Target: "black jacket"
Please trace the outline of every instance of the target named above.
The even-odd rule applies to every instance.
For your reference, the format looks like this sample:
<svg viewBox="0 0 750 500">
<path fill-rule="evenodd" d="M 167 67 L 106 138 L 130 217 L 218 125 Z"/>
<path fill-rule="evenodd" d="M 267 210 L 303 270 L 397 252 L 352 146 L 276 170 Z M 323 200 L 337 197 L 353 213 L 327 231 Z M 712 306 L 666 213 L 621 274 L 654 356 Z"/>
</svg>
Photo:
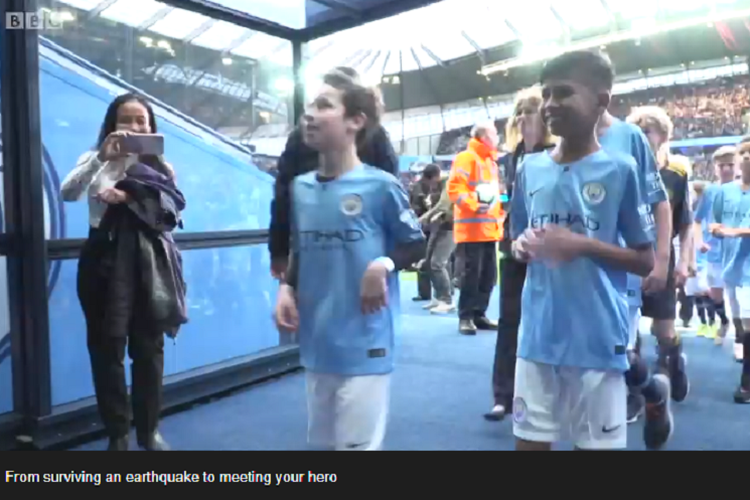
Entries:
<svg viewBox="0 0 750 500">
<path fill-rule="evenodd" d="M 269 231 L 269 248 L 272 258 L 287 258 L 290 250 L 290 216 L 291 208 L 290 189 L 292 181 L 297 176 L 315 170 L 318 166 L 318 152 L 304 144 L 299 126 L 290 134 L 284 151 L 279 159 L 274 198 L 271 204 L 271 219 Z M 398 171 L 398 158 L 393 148 L 389 136 L 382 126 L 373 136 L 366 146 L 360 148 L 359 153 L 360 158 L 363 162 L 396 175 Z"/>
<path fill-rule="evenodd" d="M 106 298 L 105 321 L 112 336 L 127 336 L 133 316 L 147 316 L 149 323 L 156 323 L 159 330 L 172 337 L 176 336 L 180 327 L 187 322 L 186 285 L 183 278 L 182 258 L 170 233 L 177 227 L 181 226 L 180 213 L 185 207 L 185 198 L 169 178 L 142 164 L 131 166 L 126 177 L 115 186 L 130 195 L 130 201 L 125 204 L 110 206 L 104 216 L 100 228 L 108 233 L 110 243 L 101 261 L 101 271 L 109 277 L 106 290 L 100 290 Z"/>
<path fill-rule="evenodd" d="M 516 173 L 526 154 L 525 146 L 522 140 L 513 153 L 510 161 L 506 164 L 505 173 L 505 181 L 508 199 L 512 199 L 513 190 L 515 182 Z M 511 251 L 510 226 L 510 202 L 505 207 L 506 214 L 503 231 L 504 237 L 499 246 L 500 251 L 509 255 Z M 553 148 L 555 144 L 545 144 L 543 145 L 538 145 L 533 149 L 532 153 L 542 152 Z"/>
</svg>

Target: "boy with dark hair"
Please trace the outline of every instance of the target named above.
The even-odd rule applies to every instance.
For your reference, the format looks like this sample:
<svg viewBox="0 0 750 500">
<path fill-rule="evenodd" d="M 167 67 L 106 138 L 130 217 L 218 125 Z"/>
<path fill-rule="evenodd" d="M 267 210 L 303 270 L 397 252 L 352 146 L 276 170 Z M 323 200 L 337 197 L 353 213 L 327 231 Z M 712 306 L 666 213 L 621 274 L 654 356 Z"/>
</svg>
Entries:
<svg viewBox="0 0 750 500">
<path fill-rule="evenodd" d="M 543 115 L 552 133 L 562 139 L 553 151 L 528 155 L 518 171 L 510 208 L 513 257 L 529 263 L 523 293 L 513 416 L 518 450 L 548 451 L 552 444 L 568 436 L 579 450 L 613 450 L 627 448 L 626 384 L 623 375 L 629 368 L 627 349 L 629 333 L 627 290 L 627 272 L 646 277 L 652 271 L 654 256 L 650 222 L 638 213 L 642 198 L 633 157 L 604 151 L 597 140 L 596 125 L 608 106 L 613 75 L 610 67 L 576 52 L 551 61 L 542 72 Z"/>
<path fill-rule="evenodd" d="M 665 189 L 658 172 L 654 155 L 644 134 L 638 127 L 615 118 L 606 109 L 599 119 L 597 127 L 598 140 L 605 151 L 628 155 L 635 159 L 637 177 L 641 199 L 631 210 L 639 210 L 646 226 L 653 227 L 656 246 L 654 268 L 645 280 L 632 273 L 628 275 L 627 298 L 629 304 L 630 334 L 628 346 L 630 369 L 626 375 L 628 387 L 639 390 L 641 397 L 628 398 L 628 405 L 646 400 L 646 422 L 644 428 L 644 441 L 649 449 L 661 448 L 671 437 L 673 430 L 673 417 L 670 404 L 671 388 L 669 377 L 659 374 L 652 377 L 649 368 L 636 352 L 642 296 L 659 292 L 666 286 L 672 243 L 671 212 Z M 549 68 L 578 81 L 598 86 L 601 90 L 601 95 L 611 96 L 614 79 L 614 69 L 608 58 L 597 52 L 585 51 L 576 51 L 565 54 L 550 62 Z M 686 381 L 685 377 L 678 373 L 671 381 Z M 639 407 L 632 411 L 628 408 L 629 417 L 639 414 Z"/>
<path fill-rule="evenodd" d="M 424 236 L 401 183 L 392 175 L 362 163 L 357 151 L 357 138 L 379 127 L 380 105 L 374 91 L 338 74 L 329 74 L 306 113 L 302 132 L 305 143 L 320 153 L 318 170 L 295 178 L 291 193 L 293 252 L 289 270 L 278 294 L 275 316 L 280 331 L 298 331 L 301 363 L 306 370 L 308 412 L 308 441 L 314 446 L 328 449 L 374 451 L 382 449 L 388 418 L 391 373 L 394 368 L 394 349 L 400 311 L 398 271 L 406 268 L 421 258 L 425 251 Z"/>
</svg>

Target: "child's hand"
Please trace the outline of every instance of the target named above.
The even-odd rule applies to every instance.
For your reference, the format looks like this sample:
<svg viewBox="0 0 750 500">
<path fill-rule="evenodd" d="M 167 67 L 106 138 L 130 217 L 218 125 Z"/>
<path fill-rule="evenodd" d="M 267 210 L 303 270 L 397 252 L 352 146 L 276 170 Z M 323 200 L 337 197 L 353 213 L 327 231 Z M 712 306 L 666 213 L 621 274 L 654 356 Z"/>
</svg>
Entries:
<svg viewBox="0 0 750 500">
<path fill-rule="evenodd" d="M 299 321 L 298 312 L 294 291 L 289 285 L 282 285 L 279 290 L 274 316 L 275 321 L 279 330 L 285 332 L 295 332 L 298 328 Z"/>
<path fill-rule="evenodd" d="M 581 252 L 581 239 L 580 235 L 574 233 L 565 227 L 551 224 L 535 232 L 535 237 L 528 239 L 527 245 L 528 251 L 534 258 L 538 258 L 555 262 L 568 262 L 580 256 Z"/>
<path fill-rule="evenodd" d="M 377 261 L 372 261 L 369 265 L 363 276 L 361 283 L 361 296 L 362 310 L 364 314 L 370 314 L 378 311 L 387 305 L 387 295 L 388 291 L 387 282 L 388 270 L 384 264 Z"/>
</svg>

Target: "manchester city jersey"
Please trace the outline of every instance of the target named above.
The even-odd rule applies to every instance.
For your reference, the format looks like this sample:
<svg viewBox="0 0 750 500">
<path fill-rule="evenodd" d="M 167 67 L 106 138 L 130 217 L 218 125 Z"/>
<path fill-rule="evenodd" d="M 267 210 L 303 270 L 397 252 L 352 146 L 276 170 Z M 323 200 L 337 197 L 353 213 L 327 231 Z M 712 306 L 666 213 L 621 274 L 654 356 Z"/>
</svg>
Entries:
<svg viewBox="0 0 750 500">
<path fill-rule="evenodd" d="M 629 367 L 626 354 L 629 335 L 629 309 L 626 297 L 627 273 L 586 257 L 581 257 L 559 265 L 536 260 L 529 263 L 523 291 L 518 353 L 520 358 L 543 364 L 589 369 L 626 371 Z M 635 162 L 630 156 L 611 154 L 601 150 L 572 164 L 562 165 L 556 163 L 548 152 L 527 156 L 518 173 L 510 211 L 512 236 L 515 240 L 528 228 L 541 228 L 550 224 L 561 225 L 576 233 L 608 243 L 619 246 L 622 238 L 629 247 L 638 247 L 652 242 L 652 228 L 647 226 L 637 210 L 641 200 Z"/>
<path fill-rule="evenodd" d="M 641 199 L 637 206 L 647 226 L 654 227 L 653 220 L 652 206 L 667 200 L 667 194 L 657 168 L 655 158 L 647 139 L 639 127 L 615 118 L 612 124 L 599 139 L 601 146 L 608 152 L 632 156 L 637 164 L 636 171 Z M 642 304 L 642 277 L 630 274 L 628 278 L 628 287 L 627 294 L 630 305 L 638 307 Z M 655 234 L 651 234 L 655 242 Z"/>
<path fill-rule="evenodd" d="M 731 182 L 721 186 L 713 201 L 714 221 L 730 228 L 750 229 L 750 190 L 743 190 L 740 182 Z M 725 284 L 731 287 L 741 287 L 750 286 L 750 238 L 730 237 L 724 237 L 722 243 L 722 261 L 723 273 L 722 277 Z"/>
<path fill-rule="evenodd" d="M 697 258 L 711 264 L 721 264 L 722 260 L 722 239 L 714 237 L 708 229 L 710 224 L 714 222 L 712 206 L 715 198 L 721 190 L 721 186 L 713 184 L 706 188 L 696 208 L 694 218 L 695 221 L 701 223 L 703 231 L 703 241 L 707 244 L 709 248 L 708 252 L 704 253 L 698 252 Z"/>
<path fill-rule="evenodd" d="M 396 245 L 425 239 L 419 223 L 410 207 L 407 194 L 397 179 L 384 171 L 367 166 L 362 166 L 335 179 L 323 181 L 313 172 L 297 177 L 292 188 L 293 220 L 293 246 L 299 265 L 297 293 L 300 353 L 303 367 L 313 372 L 351 376 L 389 373 L 393 369 L 395 340 L 400 311 L 400 301 L 398 273 L 391 273 L 388 279 L 388 306 L 375 314 L 362 313 L 360 294 L 362 277 L 372 260 L 388 255 Z"/>
</svg>

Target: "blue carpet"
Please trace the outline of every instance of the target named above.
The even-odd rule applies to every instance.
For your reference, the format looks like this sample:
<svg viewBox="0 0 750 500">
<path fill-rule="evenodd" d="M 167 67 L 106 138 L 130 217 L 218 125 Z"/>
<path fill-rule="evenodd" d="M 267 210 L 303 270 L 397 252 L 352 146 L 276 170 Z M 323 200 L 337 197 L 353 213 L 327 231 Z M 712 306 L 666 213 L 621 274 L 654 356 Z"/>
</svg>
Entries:
<svg viewBox="0 0 750 500">
<path fill-rule="evenodd" d="M 481 415 L 491 407 L 490 380 L 496 334 L 482 333 L 473 338 L 458 335 L 456 318 L 433 316 L 421 310 L 421 303 L 412 303 L 410 299 L 416 292 L 416 283 L 406 281 L 402 286 L 404 307 L 403 332 L 398 344 L 398 366 L 394 375 L 391 417 L 386 446 L 392 450 L 513 450 L 512 422 L 493 423 L 485 421 Z M 259 385 L 163 419 L 162 432 L 176 450 L 297 450 L 306 448 L 306 413 L 304 379 L 300 373 Z M 748 427 L 750 407 L 734 405 L 732 395 L 739 378 L 740 366 L 733 361 L 730 342 L 723 348 L 715 347 L 710 340 L 686 336 L 684 342 L 693 389 L 686 402 L 675 406 L 676 430 L 668 450 L 749 450 L 750 446 Z M 634 424 L 629 431 L 630 450 L 643 450 L 641 424 Z M 81 446 L 77 450 L 96 450 L 105 447 L 103 440 Z M 653 343 L 649 336 L 644 336 L 644 353 L 653 353 Z M 488 315 L 494 319 L 499 315 L 496 296 Z M 559 449 L 571 449 L 563 444 Z"/>
</svg>

